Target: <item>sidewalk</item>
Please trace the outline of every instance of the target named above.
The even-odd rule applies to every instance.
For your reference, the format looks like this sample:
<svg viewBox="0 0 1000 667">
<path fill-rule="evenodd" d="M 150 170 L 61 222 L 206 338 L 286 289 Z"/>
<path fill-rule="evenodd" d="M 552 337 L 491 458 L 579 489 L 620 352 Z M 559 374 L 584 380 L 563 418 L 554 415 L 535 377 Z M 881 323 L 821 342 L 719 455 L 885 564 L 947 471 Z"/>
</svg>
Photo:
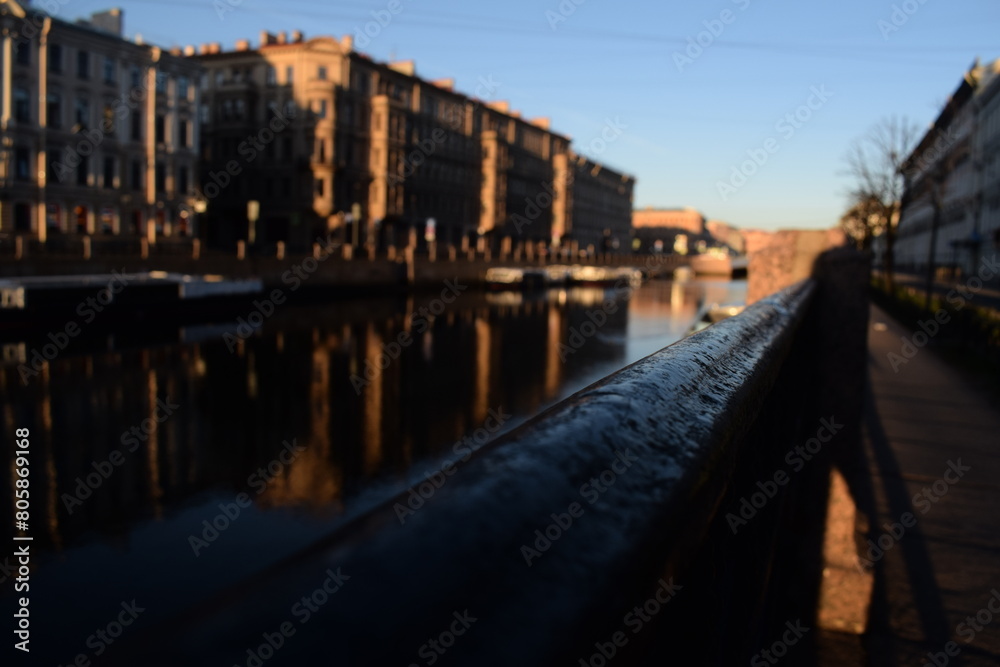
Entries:
<svg viewBox="0 0 1000 667">
<path fill-rule="evenodd" d="M 869 665 L 959 665 L 975 667 L 1000 664 L 1000 415 L 967 380 L 925 347 L 895 371 L 887 355 L 900 353 L 902 339 L 913 335 L 873 305 L 869 327 L 869 372 L 865 395 L 864 448 L 839 463 L 857 508 L 857 549 L 864 572 L 874 578 L 863 643 Z"/>
</svg>

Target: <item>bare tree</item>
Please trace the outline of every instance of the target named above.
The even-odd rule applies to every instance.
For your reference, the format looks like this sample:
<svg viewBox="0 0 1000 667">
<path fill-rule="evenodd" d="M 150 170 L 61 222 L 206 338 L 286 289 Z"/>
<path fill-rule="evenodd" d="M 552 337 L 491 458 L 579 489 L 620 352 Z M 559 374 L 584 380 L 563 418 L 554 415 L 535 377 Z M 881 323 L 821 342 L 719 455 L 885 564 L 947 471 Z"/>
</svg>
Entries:
<svg viewBox="0 0 1000 667">
<path fill-rule="evenodd" d="M 862 238 L 872 239 L 879 234 L 884 234 L 885 243 L 884 262 L 883 266 L 890 291 L 893 289 L 893 248 L 895 233 L 895 226 L 898 221 L 904 187 L 902 166 L 914 147 L 920 135 L 919 128 L 911 121 L 902 117 L 890 116 L 879 121 L 862 137 L 853 143 L 846 156 L 847 172 L 855 181 L 850 193 L 852 208 L 844 218 L 851 217 L 851 224 L 863 224 Z"/>
</svg>

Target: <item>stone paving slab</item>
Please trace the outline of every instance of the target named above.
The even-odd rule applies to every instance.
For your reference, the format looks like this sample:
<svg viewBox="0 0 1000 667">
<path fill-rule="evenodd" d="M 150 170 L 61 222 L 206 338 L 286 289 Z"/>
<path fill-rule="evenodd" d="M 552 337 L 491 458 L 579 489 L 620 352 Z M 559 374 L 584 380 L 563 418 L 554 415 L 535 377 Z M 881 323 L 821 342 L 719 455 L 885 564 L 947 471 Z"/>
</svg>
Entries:
<svg viewBox="0 0 1000 667">
<path fill-rule="evenodd" d="M 866 390 L 866 416 L 864 434 L 864 470 L 852 471 L 868 478 L 856 481 L 854 489 L 870 485 L 868 497 L 858 496 L 859 551 L 863 556 L 866 540 L 887 533 L 884 524 L 898 523 L 907 511 L 917 519 L 872 566 L 874 580 L 864 644 L 866 656 L 859 656 L 855 664 L 924 666 L 934 653 L 939 665 L 1000 665 L 1000 594 L 988 609 L 994 589 L 1000 591 L 1000 415 L 966 378 L 935 355 L 932 349 L 922 349 L 896 372 L 887 357 L 910 332 L 874 306 L 869 326 L 869 381 Z M 948 464 L 958 460 L 969 469 L 960 478 Z M 942 653 L 951 640 L 960 651 L 956 657 Z M 927 505 L 926 495 L 913 499 L 927 488 L 937 499 Z M 979 614 L 978 632 L 966 620 Z"/>
</svg>

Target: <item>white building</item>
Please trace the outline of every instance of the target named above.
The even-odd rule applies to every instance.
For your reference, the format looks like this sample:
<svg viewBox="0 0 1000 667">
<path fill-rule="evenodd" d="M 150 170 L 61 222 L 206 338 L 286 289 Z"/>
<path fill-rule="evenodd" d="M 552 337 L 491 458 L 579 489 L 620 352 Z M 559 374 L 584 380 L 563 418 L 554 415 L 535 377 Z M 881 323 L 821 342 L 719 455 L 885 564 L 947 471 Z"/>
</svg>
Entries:
<svg viewBox="0 0 1000 667">
<path fill-rule="evenodd" d="M 1000 68 L 1000 59 L 991 64 L 970 69 L 935 121 L 903 165 L 905 186 L 900 221 L 894 248 L 894 262 L 899 269 L 923 271 L 931 260 L 937 266 L 956 266 L 966 273 L 973 269 L 981 253 L 993 247 L 1000 224 L 997 153 L 1000 101 L 997 94 Z M 933 260 L 931 250 L 932 240 L 935 236 Z"/>
<path fill-rule="evenodd" d="M 119 234 L 146 237 L 153 241 L 162 236 L 192 234 L 196 206 L 195 191 L 200 142 L 198 82 L 202 69 L 194 60 L 122 38 L 122 11 L 112 10 L 75 23 L 56 19 L 29 4 L 0 0 L 0 73 L 0 232 L 24 235 L 43 241 L 55 235 Z"/>
</svg>

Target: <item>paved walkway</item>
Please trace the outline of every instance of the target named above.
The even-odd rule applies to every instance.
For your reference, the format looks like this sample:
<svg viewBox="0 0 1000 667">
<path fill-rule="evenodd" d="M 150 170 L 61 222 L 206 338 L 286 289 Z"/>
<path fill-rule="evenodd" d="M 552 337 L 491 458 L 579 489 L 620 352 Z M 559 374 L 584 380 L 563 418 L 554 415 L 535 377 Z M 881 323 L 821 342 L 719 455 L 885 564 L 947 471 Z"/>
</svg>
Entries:
<svg viewBox="0 0 1000 667">
<path fill-rule="evenodd" d="M 921 349 L 906 363 L 893 365 L 888 354 L 901 354 L 902 339 L 914 335 L 873 306 L 869 326 L 869 376 L 865 392 L 864 447 L 839 463 L 855 506 L 857 552 L 871 564 L 862 561 L 857 571 L 867 577 L 870 594 L 866 627 L 849 664 L 891 665 L 958 665 L 972 667 L 1000 665 L 1000 413 L 985 394 L 928 349 Z"/>
</svg>

